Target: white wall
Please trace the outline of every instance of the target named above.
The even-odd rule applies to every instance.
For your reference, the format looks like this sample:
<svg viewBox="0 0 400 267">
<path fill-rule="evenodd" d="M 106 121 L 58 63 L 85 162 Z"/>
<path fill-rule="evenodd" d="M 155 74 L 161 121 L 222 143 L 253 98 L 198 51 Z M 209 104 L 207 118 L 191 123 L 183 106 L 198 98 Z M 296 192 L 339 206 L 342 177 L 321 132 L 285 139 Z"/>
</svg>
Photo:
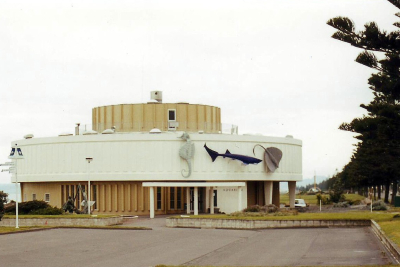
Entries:
<svg viewBox="0 0 400 267">
<path fill-rule="evenodd" d="M 227 214 L 238 211 L 238 187 L 218 187 L 217 190 L 217 207 L 220 208 L 220 212 L 223 212 Z M 247 207 L 247 187 L 240 187 L 241 192 L 242 194 L 241 198 L 242 196 L 241 210 L 242 210 Z"/>
<path fill-rule="evenodd" d="M 18 182 L 55 181 L 80 181 L 89 179 L 93 181 L 107 181 L 111 180 L 120 181 L 233 181 L 260 180 L 289 181 L 300 181 L 302 177 L 302 142 L 296 139 L 259 136 L 248 136 L 217 134 L 190 134 L 191 139 L 195 146 L 195 154 L 192 162 L 193 172 L 189 178 L 184 178 L 181 174 L 181 170 L 188 169 L 186 162 L 179 157 L 179 148 L 186 143 L 178 137 L 183 133 L 165 133 L 159 134 L 137 133 L 127 133 L 123 134 L 66 136 L 46 138 L 36 138 L 24 140 L 13 141 L 12 144 L 18 143 L 26 158 L 18 161 Z M 240 161 L 219 157 L 213 162 L 204 147 L 205 142 L 209 148 L 223 154 L 228 148 L 231 153 L 252 156 L 253 148 L 257 143 L 267 147 L 273 146 L 282 150 L 283 154 L 279 169 L 274 173 L 266 173 L 264 162 L 254 165 L 244 166 Z M 258 146 L 255 150 L 255 157 L 263 159 L 264 151 Z M 94 159 L 89 165 L 86 160 L 87 156 Z"/>
</svg>

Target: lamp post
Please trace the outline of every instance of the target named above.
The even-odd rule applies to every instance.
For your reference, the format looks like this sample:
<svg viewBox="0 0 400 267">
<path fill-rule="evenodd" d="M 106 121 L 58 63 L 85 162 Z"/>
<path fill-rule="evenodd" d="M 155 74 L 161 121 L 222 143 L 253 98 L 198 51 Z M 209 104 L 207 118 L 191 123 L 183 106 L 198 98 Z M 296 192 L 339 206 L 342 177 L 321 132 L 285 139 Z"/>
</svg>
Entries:
<svg viewBox="0 0 400 267">
<path fill-rule="evenodd" d="M 89 169 L 89 165 L 93 159 L 94 158 L 89 157 L 87 158 L 86 159 L 88 163 L 87 167 L 88 183 L 88 198 L 87 202 L 88 208 L 88 213 L 90 216 L 90 211 L 91 207 L 90 207 L 91 191 L 90 178 Z"/>
<path fill-rule="evenodd" d="M 16 194 L 16 228 L 19 228 L 19 221 L 18 214 L 19 216 L 18 207 L 18 186 L 17 169 L 17 165 L 18 159 L 24 159 L 24 157 L 22 153 L 22 150 L 15 144 L 16 145 L 12 147 L 10 154 L 8 158 L 14 160 L 10 166 L 14 166 L 15 168 L 14 172 L 15 176 Z"/>
</svg>

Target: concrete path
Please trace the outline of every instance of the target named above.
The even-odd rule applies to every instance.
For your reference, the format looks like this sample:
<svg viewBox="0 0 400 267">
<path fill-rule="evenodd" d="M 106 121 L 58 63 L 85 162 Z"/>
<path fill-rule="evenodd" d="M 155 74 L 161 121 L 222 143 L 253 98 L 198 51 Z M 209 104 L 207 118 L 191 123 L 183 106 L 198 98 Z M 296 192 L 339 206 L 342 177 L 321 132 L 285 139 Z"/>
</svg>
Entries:
<svg viewBox="0 0 400 267">
<path fill-rule="evenodd" d="M 165 227 L 165 218 L 150 219 L 146 218 L 129 219 L 125 224 L 130 225 L 152 227 L 154 230 L 96 230 L 74 229 L 59 229 L 25 233 L 5 235 L 0 236 L 0 266 L 147 266 L 153 266 L 157 264 L 196 265 L 211 265 L 218 266 L 225 265 L 240 266 L 339 265 L 380 265 L 389 263 L 378 240 L 368 228 L 291 229 L 247 230 L 187 229 Z"/>
</svg>

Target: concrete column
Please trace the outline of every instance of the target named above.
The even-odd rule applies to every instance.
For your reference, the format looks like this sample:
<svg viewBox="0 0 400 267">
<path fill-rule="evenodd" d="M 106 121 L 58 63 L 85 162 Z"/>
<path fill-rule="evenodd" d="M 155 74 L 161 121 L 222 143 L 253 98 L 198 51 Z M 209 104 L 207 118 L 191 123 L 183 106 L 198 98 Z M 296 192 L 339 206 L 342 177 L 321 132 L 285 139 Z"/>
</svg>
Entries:
<svg viewBox="0 0 400 267">
<path fill-rule="evenodd" d="M 279 209 L 280 205 L 280 185 L 278 181 L 273 181 L 273 189 L 272 200 L 272 204 L 276 205 Z"/>
<path fill-rule="evenodd" d="M 241 211 L 242 209 L 242 187 L 239 186 L 238 189 L 238 211 Z"/>
<path fill-rule="evenodd" d="M 154 187 L 150 187 L 150 218 L 154 218 L 155 211 L 154 206 Z"/>
<path fill-rule="evenodd" d="M 209 195 L 210 199 L 209 204 L 210 202 L 210 214 L 214 214 L 214 192 L 213 194 L 214 188 L 212 187 L 210 187 L 210 191 Z"/>
<path fill-rule="evenodd" d="M 273 182 L 271 181 L 264 181 L 264 189 L 265 205 L 269 205 L 272 204 L 272 200 L 273 186 Z"/>
<path fill-rule="evenodd" d="M 186 187 L 186 196 L 187 210 L 187 214 L 190 214 L 191 213 L 190 208 L 190 187 Z"/>
<path fill-rule="evenodd" d="M 205 205 L 206 213 L 209 207 L 210 209 L 210 187 L 206 187 L 205 190 Z"/>
<path fill-rule="evenodd" d="M 88 213 L 90 216 L 91 212 L 91 208 L 90 204 L 91 196 L 91 188 L 90 179 L 88 182 L 88 197 L 87 195 L 88 199 L 87 198 L 88 202 L 87 200 L 88 209 Z"/>
<path fill-rule="evenodd" d="M 296 185 L 296 181 L 290 181 L 288 182 L 289 194 L 289 198 L 290 208 L 294 208 L 295 202 L 295 197 L 296 197 L 295 193 Z"/>
<path fill-rule="evenodd" d="M 198 215 L 198 187 L 194 187 L 194 215 Z"/>
</svg>

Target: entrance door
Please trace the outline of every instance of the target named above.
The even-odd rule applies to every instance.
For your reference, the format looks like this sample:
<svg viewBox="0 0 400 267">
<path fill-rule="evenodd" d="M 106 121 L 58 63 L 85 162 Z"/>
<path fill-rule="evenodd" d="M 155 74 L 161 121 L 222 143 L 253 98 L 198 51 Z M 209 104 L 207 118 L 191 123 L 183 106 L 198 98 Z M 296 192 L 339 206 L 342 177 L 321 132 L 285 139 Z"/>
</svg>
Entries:
<svg viewBox="0 0 400 267">
<path fill-rule="evenodd" d="M 203 197 L 204 193 L 203 192 L 203 188 L 198 188 L 198 211 L 200 212 L 204 212 L 203 209 Z M 190 211 L 193 212 L 194 212 L 194 189 L 192 186 L 190 189 Z"/>
</svg>

